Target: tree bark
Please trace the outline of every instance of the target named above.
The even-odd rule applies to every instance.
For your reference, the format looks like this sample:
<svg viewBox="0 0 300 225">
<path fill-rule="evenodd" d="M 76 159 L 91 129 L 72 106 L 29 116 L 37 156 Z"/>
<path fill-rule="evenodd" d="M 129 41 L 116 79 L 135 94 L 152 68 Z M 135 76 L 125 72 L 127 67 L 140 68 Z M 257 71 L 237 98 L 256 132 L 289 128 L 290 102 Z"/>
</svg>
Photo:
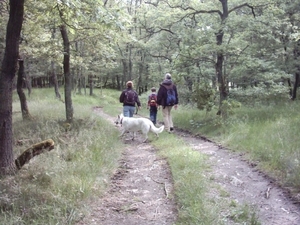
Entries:
<svg viewBox="0 0 300 225">
<path fill-rule="evenodd" d="M 14 173 L 16 171 L 16 167 L 14 162 L 13 147 L 13 141 L 12 118 L 12 104 L 13 86 L 13 82 L 17 69 L 17 62 L 19 54 L 19 44 L 21 29 L 22 29 L 24 10 L 24 0 L 9 0 L 10 6 L 9 18 L 6 31 L 6 44 L 4 56 L 2 63 L 0 79 L 0 174 L 2 175 Z"/>
<path fill-rule="evenodd" d="M 52 82 L 53 81 L 54 88 L 56 99 L 57 97 L 60 101 L 61 99 L 61 95 L 60 95 L 58 82 L 57 75 L 55 71 L 55 66 L 53 60 L 51 63 Z"/>
<path fill-rule="evenodd" d="M 123 69 L 123 75 L 121 83 L 122 87 L 123 85 L 123 84 L 127 82 L 127 81 L 131 79 L 127 77 L 128 73 L 128 65 L 125 59 L 122 59 Z"/>
<path fill-rule="evenodd" d="M 296 69 L 295 76 L 294 74 L 295 79 L 292 92 L 291 100 L 295 100 L 297 96 L 297 90 L 299 85 L 300 73 L 300 68 L 299 64 L 296 65 Z M 294 58 L 295 62 L 298 62 L 300 57 L 300 41 L 298 40 L 295 44 L 294 51 L 293 49 Z"/>
<path fill-rule="evenodd" d="M 296 72 L 295 77 L 295 83 L 294 81 L 293 89 L 292 93 L 291 100 L 295 100 L 297 95 L 297 90 L 299 83 L 300 73 L 298 72 Z"/>
<path fill-rule="evenodd" d="M 51 61 L 51 74 L 52 80 L 54 87 L 55 94 L 56 98 L 59 98 L 57 99 L 61 100 L 61 96 L 59 90 L 59 86 L 58 82 L 57 75 L 55 68 L 55 64 L 54 61 Z M 55 21 L 54 24 L 52 32 L 52 39 L 55 39 L 56 34 L 56 30 Z"/>
<path fill-rule="evenodd" d="M 290 98 L 292 99 L 292 89 L 293 91 L 292 87 L 291 80 L 289 77 L 287 80 L 289 91 Z"/>
<path fill-rule="evenodd" d="M 132 80 L 132 65 L 133 67 L 132 62 L 132 45 L 130 44 L 128 44 L 128 52 L 129 50 L 128 57 L 128 79 L 131 80 Z"/>
<path fill-rule="evenodd" d="M 219 106 L 219 110 L 218 114 L 225 116 L 226 113 L 221 111 L 223 101 L 227 99 L 228 95 L 226 78 L 226 74 L 223 74 L 223 69 L 224 55 L 221 49 L 217 53 L 216 69 L 216 73 L 218 84 L 220 101 Z M 223 10 L 221 16 L 221 24 L 223 25 L 228 17 L 228 7 L 227 0 L 219 0 L 222 4 L 222 8 Z M 218 33 L 216 35 L 216 41 L 218 46 L 221 46 L 223 43 L 223 39 L 224 33 L 223 29 L 220 29 Z"/>
<path fill-rule="evenodd" d="M 22 85 L 23 87 L 23 82 L 25 79 L 24 63 L 23 59 L 19 59 L 19 67 L 17 83 L 17 91 L 19 98 L 21 106 L 21 108 L 22 116 L 23 120 L 29 120 L 32 118 L 29 112 L 28 106 L 27 103 L 26 96 L 23 90 Z"/>
<path fill-rule="evenodd" d="M 26 87 L 28 91 L 28 97 L 32 96 L 31 95 L 32 89 L 31 77 L 27 74 L 29 73 L 25 73 L 25 79 Z M 30 64 L 27 62 L 26 64 L 26 68 L 28 68 Z"/>
<path fill-rule="evenodd" d="M 61 25 L 60 28 L 61 33 L 63 41 L 64 51 L 64 55 L 63 66 L 65 81 L 65 97 L 66 117 L 66 122 L 68 123 L 72 123 L 73 121 L 73 114 L 72 95 L 72 76 L 70 72 L 70 45 L 67 32 L 65 25 Z"/>
<path fill-rule="evenodd" d="M 93 89 L 94 85 L 93 81 L 93 77 L 91 74 L 89 77 L 89 91 L 90 89 L 89 95 L 92 96 L 93 94 Z"/>
</svg>

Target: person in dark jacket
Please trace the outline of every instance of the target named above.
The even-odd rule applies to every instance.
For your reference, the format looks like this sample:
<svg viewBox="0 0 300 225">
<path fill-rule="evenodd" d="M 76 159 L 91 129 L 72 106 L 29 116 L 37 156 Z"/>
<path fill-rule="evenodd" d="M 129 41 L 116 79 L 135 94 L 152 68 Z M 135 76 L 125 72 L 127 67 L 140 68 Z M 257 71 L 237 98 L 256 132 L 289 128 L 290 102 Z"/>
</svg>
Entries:
<svg viewBox="0 0 300 225">
<path fill-rule="evenodd" d="M 141 105 L 137 92 L 133 90 L 133 83 L 132 81 L 128 81 L 126 84 L 126 89 L 122 91 L 122 92 L 119 99 L 120 103 L 123 103 L 123 113 L 124 117 L 133 117 L 133 115 L 135 111 L 135 106 L 137 103 L 138 109 L 141 109 Z"/>
<path fill-rule="evenodd" d="M 172 132 L 174 128 L 173 123 L 171 112 L 172 108 L 174 107 L 175 111 L 177 109 L 179 100 L 178 97 L 177 88 L 175 84 L 173 82 L 171 78 L 171 74 L 167 73 L 164 80 L 160 85 L 160 87 L 157 94 L 157 104 L 162 107 L 162 111 L 165 128 L 168 132 Z M 167 98 L 168 94 L 167 93 L 169 89 L 172 89 L 174 93 L 175 98 L 172 104 L 167 104 Z"/>
</svg>

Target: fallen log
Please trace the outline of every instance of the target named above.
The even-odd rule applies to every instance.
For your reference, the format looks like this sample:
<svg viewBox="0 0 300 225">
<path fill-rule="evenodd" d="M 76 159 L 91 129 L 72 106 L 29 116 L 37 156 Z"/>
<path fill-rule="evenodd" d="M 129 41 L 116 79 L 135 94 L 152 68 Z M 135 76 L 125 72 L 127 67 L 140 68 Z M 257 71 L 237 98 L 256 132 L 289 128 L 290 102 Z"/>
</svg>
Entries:
<svg viewBox="0 0 300 225">
<path fill-rule="evenodd" d="M 50 150 L 54 149 L 54 141 L 51 139 L 49 139 L 33 145 L 27 149 L 15 160 L 15 164 L 18 170 L 19 170 L 35 156 L 36 156 L 44 152 L 45 151 L 52 151 Z"/>
</svg>

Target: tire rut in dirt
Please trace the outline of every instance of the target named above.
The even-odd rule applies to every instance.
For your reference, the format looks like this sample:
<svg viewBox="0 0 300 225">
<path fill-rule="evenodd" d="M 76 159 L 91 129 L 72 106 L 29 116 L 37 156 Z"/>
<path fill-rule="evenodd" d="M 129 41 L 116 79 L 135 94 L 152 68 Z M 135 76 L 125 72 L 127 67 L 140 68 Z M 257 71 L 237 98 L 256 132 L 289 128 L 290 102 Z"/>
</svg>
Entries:
<svg viewBox="0 0 300 225">
<path fill-rule="evenodd" d="M 213 181 L 229 194 L 229 198 L 241 204 L 245 204 L 253 207 L 257 212 L 261 224 L 268 225 L 300 225 L 300 211 L 299 204 L 295 204 L 285 190 L 279 187 L 276 182 L 250 164 L 240 155 L 224 148 L 221 146 L 201 137 L 195 137 L 183 131 L 177 131 L 176 134 L 184 139 L 195 150 L 207 155 L 208 159 L 207 163 L 211 166 L 211 170 L 205 175 L 213 178 Z M 211 190 L 214 195 L 219 192 L 217 191 Z M 219 196 L 213 196 L 216 198 L 222 198 Z"/>
</svg>

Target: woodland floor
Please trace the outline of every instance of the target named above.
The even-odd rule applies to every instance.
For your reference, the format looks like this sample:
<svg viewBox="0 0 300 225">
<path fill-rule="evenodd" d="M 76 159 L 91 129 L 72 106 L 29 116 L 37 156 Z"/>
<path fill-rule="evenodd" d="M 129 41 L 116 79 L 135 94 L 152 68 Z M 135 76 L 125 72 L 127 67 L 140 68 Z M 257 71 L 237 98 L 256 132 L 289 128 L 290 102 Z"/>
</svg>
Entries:
<svg viewBox="0 0 300 225">
<path fill-rule="evenodd" d="M 127 146 L 120 161 L 119 168 L 112 178 L 110 187 L 106 194 L 100 197 L 94 196 L 88 203 L 90 207 L 90 213 L 83 218 L 77 225 L 170 225 L 175 224 L 177 216 L 177 206 L 173 194 L 172 177 L 166 161 L 158 156 L 151 143 L 142 143 L 138 137 L 135 141 L 127 141 L 123 139 Z M 215 177 L 213 181 L 229 194 L 229 198 L 239 203 L 254 206 L 257 211 L 258 221 L 263 225 L 300 225 L 300 207 L 289 197 L 288 192 L 283 190 L 273 181 L 243 159 L 243 157 L 211 142 L 200 137 L 194 136 L 182 131 L 176 131 L 171 135 L 176 135 L 190 144 L 193 149 L 209 156 L 208 162 L 212 168 L 207 176 Z M 107 119 L 115 126 L 114 121 L 116 118 L 103 113 L 101 108 L 95 108 L 95 113 Z M 218 198 L 218 192 L 212 190 L 210 194 Z M 237 224 L 229 218 L 227 224 Z"/>
</svg>

